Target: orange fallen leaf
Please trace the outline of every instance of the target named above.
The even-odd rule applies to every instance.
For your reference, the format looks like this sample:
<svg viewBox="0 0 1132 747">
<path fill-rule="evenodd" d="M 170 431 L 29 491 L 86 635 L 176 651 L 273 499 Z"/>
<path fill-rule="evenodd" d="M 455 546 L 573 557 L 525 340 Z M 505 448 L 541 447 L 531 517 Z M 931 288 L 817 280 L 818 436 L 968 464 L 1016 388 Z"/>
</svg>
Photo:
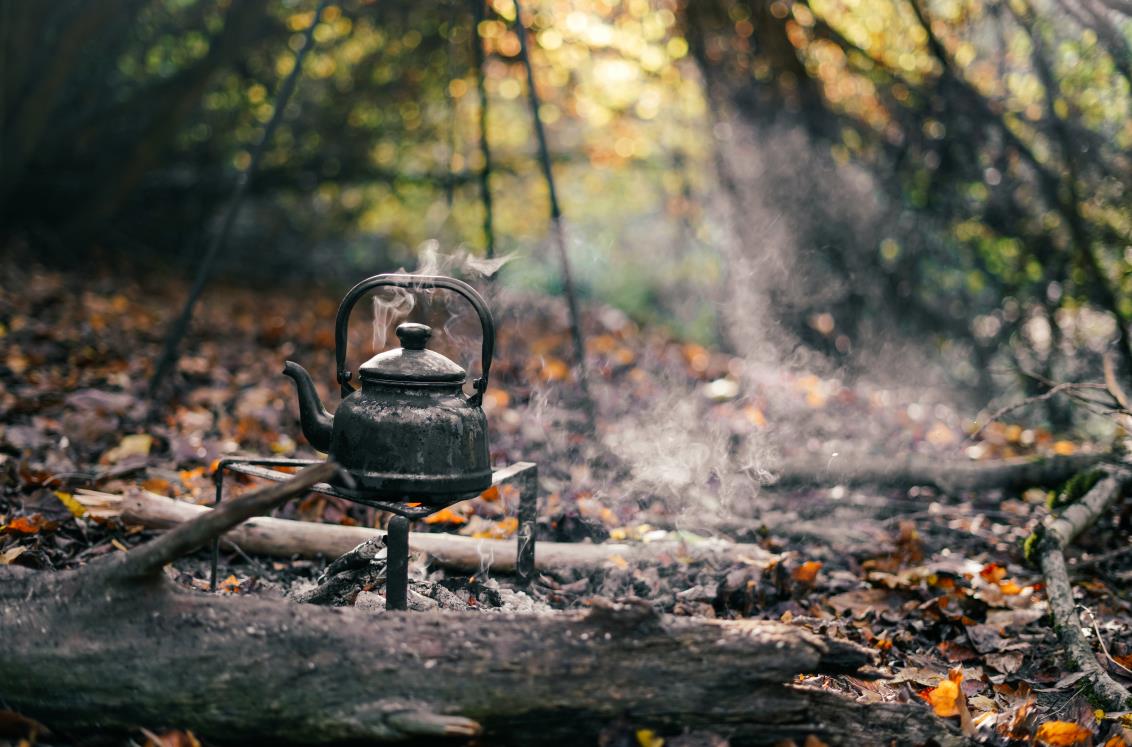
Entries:
<svg viewBox="0 0 1132 747">
<path fill-rule="evenodd" d="M 510 404 L 510 396 L 506 391 L 493 387 L 489 387 L 484 395 L 484 405 L 490 408 L 492 407 L 500 409 L 506 409 Z"/>
<path fill-rule="evenodd" d="M 514 535 L 518 528 L 518 520 L 514 517 L 506 517 L 487 530 L 475 532 L 472 536 L 478 539 L 507 539 Z"/>
<path fill-rule="evenodd" d="M 500 496 L 500 491 L 499 486 L 493 485 L 481 493 L 479 497 L 486 502 L 495 502 L 499 500 Z"/>
<path fill-rule="evenodd" d="M 161 734 L 157 734 L 146 729 L 140 729 L 146 737 L 145 747 L 201 747 L 200 742 L 191 731 L 169 731 Z"/>
<path fill-rule="evenodd" d="M 985 580 L 992 583 L 1000 581 L 1005 578 L 1007 572 L 1005 568 L 995 563 L 989 563 L 980 570 L 979 575 Z"/>
<path fill-rule="evenodd" d="M 1075 444 L 1069 441 L 1062 440 L 1054 443 L 1053 448 L 1054 453 L 1058 455 L 1062 455 L 1066 456 L 1074 454 L 1077 450 L 1077 448 Z"/>
<path fill-rule="evenodd" d="M 43 530 L 50 530 L 56 528 L 57 524 L 44 518 L 41 514 L 37 513 L 30 516 L 20 516 L 13 519 L 4 527 L 7 531 L 14 533 L 27 534 L 35 534 Z"/>
<path fill-rule="evenodd" d="M 793 579 L 801 584 L 812 585 L 823 565 L 821 561 L 807 561 L 793 571 Z"/>
<path fill-rule="evenodd" d="M 1127 743 L 1121 735 L 1116 735 L 1111 737 L 1105 742 L 1104 747 L 1128 747 Z"/>
<path fill-rule="evenodd" d="M 168 495 L 171 486 L 169 481 L 158 477 L 146 479 L 141 486 L 146 490 L 153 493 Z"/>
<path fill-rule="evenodd" d="M 1022 587 L 1012 580 L 999 583 L 999 590 L 1005 595 L 1012 596 L 1020 594 L 1022 591 Z"/>
<path fill-rule="evenodd" d="M 469 520 L 464 516 L 454 511 L 450 508 L 445 508 L 425 518 L 424 522 L 431 525 L 436 524 L 464 524 Z"/>
<path fill-rule="evenodd" d="M 541 378 L 548 382 L 563 381 L 567 379 L 570 373 L 569 366 L 562 360 L 555 358 L 548 358 L 543 361 L 540 372 Z"/>
<path fill-rule="evenodd" d="M 234 575 L 230 575 L 220 583 L 219 588 L 224 593 L 238 593 L 240 590 L 240 581 Z"/>
<path fill-rule="evenodd" d="M 935 714 L 940 717 L 951 717 L 960 715 L 959 703 L 961 696 L 960 686 L 962 681 L 962 674 L 960 669 L 952 669 L 947 678 L 936 687 L 921 693 L 922 697 L 929 702 Z"/>
<path fill-rule="evenodd" d="M 767 424 L 767 419 L 761 409 L 753 405 L 748 405 L 742 409 L 742 412 L 747 419 L 758 428 L 764 428 Z"/>
<path fill-rule="evenodd" d="M 1040 725 L 1036 734 L 1036 740 L 1050 747 L 1071 747 L 1092 738 L 1092 731 L 1073 722 L 1057 721 L 1050 721 Z"/>
<path fill-rule="evenodd" d="M 180 480 L 186 485 L 187 485 L 196 479 L 204 476 L 206 469 L 203 467 L 199 467 L 189 470 L 181 470 L 179 474 Z"/>
</svg>

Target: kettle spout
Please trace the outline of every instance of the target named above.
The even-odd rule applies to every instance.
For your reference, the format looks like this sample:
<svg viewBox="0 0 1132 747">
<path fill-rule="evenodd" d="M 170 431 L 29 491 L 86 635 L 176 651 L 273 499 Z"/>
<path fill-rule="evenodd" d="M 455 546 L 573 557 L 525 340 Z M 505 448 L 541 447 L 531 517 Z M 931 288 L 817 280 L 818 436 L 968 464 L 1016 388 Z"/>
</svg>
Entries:
<svg viewBox="0 0 1132 747">
<path fill-rule="evenodd" d="M 329 450 L 333 428 L 333 418 L 321 403 L 311 377 L 304 367 L 291 361 L 286 361 L 283 373 L 294 381 L 297 389 L 299 403 L 301 428 L 305 437 L 315 449 L 326 454 Z"/>
</svg>

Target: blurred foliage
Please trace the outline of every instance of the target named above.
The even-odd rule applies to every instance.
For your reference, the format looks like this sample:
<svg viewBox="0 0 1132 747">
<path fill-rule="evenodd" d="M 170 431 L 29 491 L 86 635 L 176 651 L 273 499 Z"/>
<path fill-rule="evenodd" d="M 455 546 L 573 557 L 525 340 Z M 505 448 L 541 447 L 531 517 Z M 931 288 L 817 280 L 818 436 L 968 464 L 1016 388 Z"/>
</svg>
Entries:
<svg viewBox="0 0 1132 747">
<path fill-rule="evenodd" d="M 853 362 L 863 342 L 906 331 L 951 356 L 955 377 L 993 392 L 992 368 L 1001 361 L 1045 377 L 1074 376 L 1114 340 L 1130 366 L 1132 352 L 1123 333 L 1132 314 L 1132 93 L 1132 5 L 1123 0 L 540 0 L 525 7 L 536 78 L 582 288 L 646 320 L 670 323 L 686 334 L 743 348 L 718 311 L 736 300 L 736 277 L 771 300 L 770 317 L 798 340 L 838 362 Z M 504 271 L 509 282 L 557 289 L 556 273 L 543 244 L 548 225 L 511 0 L 491 0 L 477 28 L 470 3 L 442 0 L 408 3 L 344 0 L 324 12 L 298 91 L 256 177 L 228 259 L 228 270 L 254 267 L 259 277 L 355 275 L 414 262 L 415 247 L 428 238 L 482 252 L 479 109 L 472 44 L 484 44 L 497 251 L 523 256 Z M 265 120 L 315 5 L 304 0 L 70 0 L 48 5 L 0 0 L 3 11 L 3 228 L 69 256 L 101 246 L 179 270 L 198 256 Z"/>
</svg>

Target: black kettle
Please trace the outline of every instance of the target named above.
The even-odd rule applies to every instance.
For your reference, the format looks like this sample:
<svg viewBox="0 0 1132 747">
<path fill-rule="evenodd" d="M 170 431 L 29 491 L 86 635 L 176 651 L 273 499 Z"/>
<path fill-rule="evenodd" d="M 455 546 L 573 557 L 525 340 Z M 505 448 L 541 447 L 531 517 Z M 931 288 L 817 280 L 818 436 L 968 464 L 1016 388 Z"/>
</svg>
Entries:
<svg viewBox="0 0 1132 747">
<path fill-rule="evenodd" d="M 491 485 L 486 415 L 481 407 L 491 365 L 495 334 L 493 321 L 483 298 L 469 284 L 450 277 L 382 273 L 358 283 L 344 297 L 338 309 L 335 332 L 337 377 L 344 398 L 333 416 L 321 404 L 309 373 L 299 364 L 287 360 L 283 373 L 293 379 L 298 391 L 302 432 L 310 443 L 339 464 L 353 479 L 356 486 L 347 491 L 368 498 L 422 502 L 433 506 L 476 495 Z M 360 390 L 351 386 L 352 373 L 345 367 L 349 316 L 359 297 L 383 285 L 411 290 L 435 288 L 455 291 L 468 300 L 478 314 L 482 329 L 481 376 L 473 382 L 474 394 L 465 397 L 466 371 L 452 360 L 426 347 L 433 330 L 425 324 L 403 323 L 395 329 L 402 347 L 377 354 L 359 368 Z"/>
</svg>

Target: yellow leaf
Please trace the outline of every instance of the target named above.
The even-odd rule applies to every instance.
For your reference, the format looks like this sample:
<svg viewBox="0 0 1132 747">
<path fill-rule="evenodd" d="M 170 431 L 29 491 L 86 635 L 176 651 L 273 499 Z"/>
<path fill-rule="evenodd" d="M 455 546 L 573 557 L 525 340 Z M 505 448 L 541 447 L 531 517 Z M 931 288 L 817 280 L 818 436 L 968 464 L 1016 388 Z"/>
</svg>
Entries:
<svg viewBox="0 0 1132 747">
<path fill-rule="evenodd" d="M 1092 731 L 1073 722 L 1055 721 L 1040 724 L 1036 734 L 1036 740 L 1050 747 L 1071 747 L 1092 738 Z"/>
<path fill-rule="evenodd" d="M 663 747 L 665 740 L 650 729 L 638 729 L 635 734 L 638 747 Z"/>
<path fill-rule="evenodd" d="M 123 437 L 118 446 L 105 453 L 102 458 L 103 463 L 115 463 L 131 456 L 148 456 L 154 439 L 149 434 L 134 434 Z"/>
<path fill-rule="evenodd" d="M 69 493 L 61 491 L 55 491 L 54 494 L 75 517 L 82 517 L 86 512 L 86 508 Z"/>
<path fill-rule="evenodd" d="M 628 568 L 628 561 L 622 556 L 618 554 L 613 554 L 607 560 L 621 570 Z"/>
</svg>

